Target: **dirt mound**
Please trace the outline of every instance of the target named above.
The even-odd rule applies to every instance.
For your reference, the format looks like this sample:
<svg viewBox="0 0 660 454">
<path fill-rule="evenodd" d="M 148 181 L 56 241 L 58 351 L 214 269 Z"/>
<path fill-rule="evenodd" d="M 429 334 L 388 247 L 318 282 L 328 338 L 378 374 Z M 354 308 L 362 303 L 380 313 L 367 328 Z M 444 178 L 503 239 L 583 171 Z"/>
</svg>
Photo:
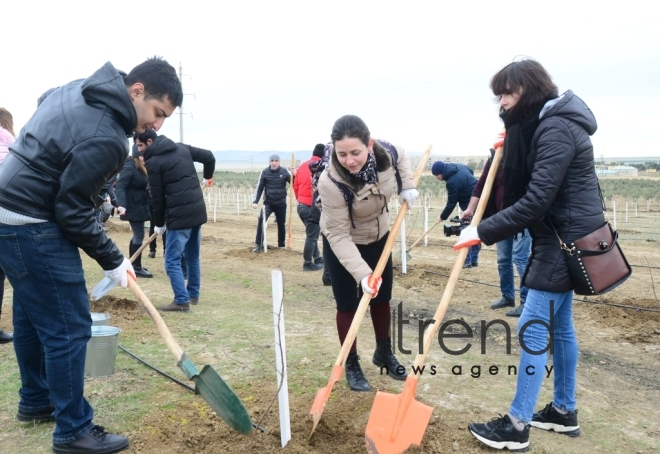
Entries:
<svg viewBox="0 0 660 454">
<path fill-rule="evenodd" d="M 254 387 L 249 390 L 241 389 L 241 394 L 248 395 L 244 400 L 246 408 L 257 423 L 266 428 L 265 432 L 256 431 L 248 436 L 237 434 L 200 399 L 178 403 L 176 408 L 150 413 L 137 433 L 128 435 L 131 440 L 131 453 L 211 453 L 282 452 L 300 454 L 313 452 L 322 454 L 347 453 L 365 453 L 364 433 L 375 393 L 355 393 L 338 384 L 333 391 L 314 435 L 309 439 L 312 423 L 309 413 L 313 399 L 312 395 L 292 396 L 290 402 L 292 438 L 283 450 L 280 446 L 280 435 L 277 402 L 270 406 L 276 390 Z M 421 447 L 410 449 L 409 453 L 452 451 L 454 440 L 446 436 L 449 426 L 438 416 L 433 414 Z"/>
</svg>

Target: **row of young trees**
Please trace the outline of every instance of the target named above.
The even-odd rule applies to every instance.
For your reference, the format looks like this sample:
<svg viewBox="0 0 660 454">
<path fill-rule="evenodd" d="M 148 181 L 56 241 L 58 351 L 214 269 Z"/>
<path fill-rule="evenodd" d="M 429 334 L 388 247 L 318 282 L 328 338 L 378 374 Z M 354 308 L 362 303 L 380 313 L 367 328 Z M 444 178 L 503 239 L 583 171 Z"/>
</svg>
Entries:
<svg viewBox="0 0 660 454">
<path fill-rule="evenodd" d="M 636 199 L 656 199 L 660 193 L 660 179 L 657 180 L 653 179 L 618 178 L 616 179 L 601 179 L 600 183 L 603 195 L 607 199 L 618 197 Z M 260 172 L 238 172 L 216 171 L 214 175 L 214 185 L 223 188 L 243 188 L 247 190 L 251 190 L 255 187 Z M 430 194 L 440 196 L 445 193 L 445 184 L 439 182 L 431 175 L 425 174 L 419 179 L 418 188 L 421 194 Z M 200 173 L 200 182 L 202 177 Z"/>
</svg>

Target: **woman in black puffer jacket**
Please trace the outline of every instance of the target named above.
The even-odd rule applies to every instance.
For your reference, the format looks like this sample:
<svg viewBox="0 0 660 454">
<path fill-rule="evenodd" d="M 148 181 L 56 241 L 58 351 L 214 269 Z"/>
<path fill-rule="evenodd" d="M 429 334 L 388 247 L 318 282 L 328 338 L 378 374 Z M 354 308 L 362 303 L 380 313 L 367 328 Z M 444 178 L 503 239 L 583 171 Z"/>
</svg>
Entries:
<svg viewBox="0 0 660 454">
<path fill-rule="evenodd" d="M 132 149 L 132 156 L 128 157 L 119 175 L 116 187 L 117 202 L 120 219 L 129 221 L 133 234 L 129 246 L 129 255 L 132 256 L 142 245 L 144 237 L 145 222 L 151 220 L 149 201 L 147 173 L 142 157 L 138 152 L 136 143 Z M 133 266 L 136 276 L 150 278 L 154 276 L 141 265 L 141 254 L 133 261 Z"/>
<path fill-rule="evenodd" d="M 525 449 L 529 444 L 530 425 L 576 437 L 580 433 L 576 407 L 576 375 L 578 348 L 572 318 L 573 283 L 553 225 L 564 242 L 571 242 L 592 232 L 603 225 L 604 217 L 594 165 L 593 147 L 590 138 L 597 128 L 596 120 L 587 105 L 570 90 L 558 96 L 557 88 L 544 68 L 534 60 L 523 60 L 508 64 L 491 79 L 491 89 L 498 99 L 506 131 L 503 160 L 503 209 L 477 226 L 465 228 L 456 247 L 462 247 L 482 241 L 489 245 L 514 235 L 528 228 L 532 238 L 532 253 L 523 281 L 529 292 L 518 326 L 523 333 L 515 396 L 508 413 L 503 417 L 484 424 L 469 423 L 469 430 L 478 440 L 494 448 Z M 548 350 L 553 354 L 554 378 L 554 400 L 541 411 L 533 413 L 544 377 Z"/>
</svg>

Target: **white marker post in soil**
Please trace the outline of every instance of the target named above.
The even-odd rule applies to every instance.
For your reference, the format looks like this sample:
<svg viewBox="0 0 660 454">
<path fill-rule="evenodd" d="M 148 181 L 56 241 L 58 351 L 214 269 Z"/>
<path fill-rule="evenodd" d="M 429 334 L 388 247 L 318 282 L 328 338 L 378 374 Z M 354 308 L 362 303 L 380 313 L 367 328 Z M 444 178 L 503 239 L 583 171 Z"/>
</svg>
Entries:
<svg viewBox="0 0 660 454">
<path fill-rule="evenodd" d="M 271 270 L 272 280 L 273 312 L 274 321 L 276 364 L 277 373 L 279 414 L 281 438 L 281 446 L 285 447 L 291 437 L 289 401 L 288 389 L 286 351 L 285 333 L 283 307 L 283 282 L 281 270 Z"/>
<path fill-rule="evenodd" d="M 427 204 L 425 202 L 424 211 L 424 228 L 423 226 L 425 233 L 428 229 L 429 215 L 429 209 Z M 424 246 L 426 247 L 428 244 L 428 233 L 424 238 Z"/>
<path fill-rule="evenodd" d="M 263 250 L 265 254 L 267 251 L 267 242 L 266 231 L 267 227 L 266 210 L 265 205 L 263 205 L 262 208 L 262 232 Z"/>
</svg>

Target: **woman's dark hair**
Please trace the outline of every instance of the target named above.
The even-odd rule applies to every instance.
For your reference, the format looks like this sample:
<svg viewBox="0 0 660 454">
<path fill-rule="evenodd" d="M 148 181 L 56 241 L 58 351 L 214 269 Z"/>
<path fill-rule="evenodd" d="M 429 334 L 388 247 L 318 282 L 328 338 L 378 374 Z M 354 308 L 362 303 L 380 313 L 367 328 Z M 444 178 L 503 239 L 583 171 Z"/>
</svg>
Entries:
<svg viewBox="0 0 660 454">
<path fill-rule="evenodd" d="M 345 115 L 337 120 L 333 126 L 331 134 L 331 137 L 333 144 L 337 141 L 347 138 L 358 138 L 367 147 L 370 139 L 370 132 L 364 121 L 360 118 L 354 115 Z"/>
<path fill-rule="evenodd" d="M 504 94 L 510 94 L 519 92 L 522 88 L 522 94 L 516 104 L 510 110 L 509 115 L 515 118 L 524 117 L 528 115 L 533 107 L 539 103 L 550 98 L 556 98 L 558 95 L 558 88 L 553 82 L 550 76 L 540 63 L 531 59 L 526 59 L 513 62 L 504 67 L 493 76 L 490 83 L 491 90 L 498 99 Z M 505 110 L 501 107 L 500 114 Z"/>
</svg>

